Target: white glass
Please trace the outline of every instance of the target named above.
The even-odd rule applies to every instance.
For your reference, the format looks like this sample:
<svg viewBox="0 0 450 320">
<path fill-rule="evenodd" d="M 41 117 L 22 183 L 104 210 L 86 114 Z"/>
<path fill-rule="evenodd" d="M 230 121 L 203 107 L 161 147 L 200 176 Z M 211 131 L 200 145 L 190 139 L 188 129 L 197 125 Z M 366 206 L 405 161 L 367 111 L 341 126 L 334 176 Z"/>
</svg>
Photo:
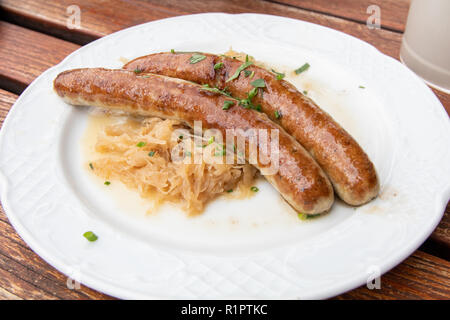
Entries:
<svg viewBox="0 0 450 320">
<path fill-rule="evenodd" d="M 403 63 L 417 74 L 431 86 L 437 89 L 450 94 L 450 0 L 412 0 L 409 11 L 405 32 L 403 36 L 402 44 L 400 54 L 400 58 Z"/>
</svg>

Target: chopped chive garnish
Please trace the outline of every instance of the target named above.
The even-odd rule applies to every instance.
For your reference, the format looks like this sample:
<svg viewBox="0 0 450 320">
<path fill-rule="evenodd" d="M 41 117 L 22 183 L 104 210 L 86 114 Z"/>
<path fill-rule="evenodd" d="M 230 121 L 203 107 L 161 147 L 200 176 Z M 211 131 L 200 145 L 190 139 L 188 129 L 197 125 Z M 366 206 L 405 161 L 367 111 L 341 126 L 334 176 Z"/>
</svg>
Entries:
<svg viewBox="0 0 450 320">
<path fill-rule="evenodd" d="M 309 69 L 310 66 L 309 63 L 305 63 L 304 65 L 299 68 L 295 70 L 295 72 L 297 75 Z"/>
<path fill-rule="evenodd" d="M 223 67 L 223 62 L 218 62 L 220 63 L 216 63 L 214 66 L 214 70 L 217 70 Z"/>
<path fill-rule="evenodd" d="M 281 117 L 281 111 L 280 113 L 277 109 L 274 114 L 275 114 L 275 118 L 278 119 L 282 118 Z"/>
<path fill-rule="evenodd" d="M 199 52 L 193 51 L 176 51 L 173 49 L 171 49 L 171 53 L 178 54 L 199 54 Z"/>
<path fill-rule="evenodd" d="M 155 153 L 155 151 L 150 151 L 148 154 L 148 156 L 153 157 Z"/>
<path fill-rule="evenodd" d="M 183 139 L 183 135 L 181 135 L 178 137 L 181 141 Z"/>
<path fill-rule="evenodd" d="M 203 90 L 219 94 L 221 94 L 230 98 L 233 98 L 230 93 L 229 93 L 225 90 L 221 90 L 217 88 L 212 88 L 208 86 L 210 85 L 204 85 L 199 89 L 202 90 Z"/>
<path fill-rule="evenodd" d="M 253 85 L 256 88 L 262 88 L 266 87 L 264 79 L 258 79 L 251 82 L 252 87 Z"/>
<path fill-rule="evenodd" d="M 88 241 L 93 242 L 97 240 L 98 239 L 97 235 L 95 235 L 92 231 L 88 231 L 83 234 L 83 235 Z"/>
<path fill-rule="evenodd" d="M 248 70 L 244 70 L 244 73 L 245 77 L 249 77 L 252 73 L 252 72 Z"/>
<path fill-rule="evenodd" d="M 233 192 L 233 189 L 230 189 L 225 192 L 229 193 Z"/>
<path fill-rule="evenodd" d="M 365 86 L 360 85 L 359 88 L 364 89 L 365 89 Z"/>
<path fill-rule="evenodd" d="M 278 72 L 273 69 L 271 69 L 272 72 L 276 74 L 276 75 L 277 80 L 282 80 L 285 76 L 285 74 L 283 73 Z"/>
<path fill-rule="evenodd" d="M 139 142 L 135 145 L 138 147 L 144 147 L 147 143 L 142 141 L 140 142 Z"/>
<path fill-rule="evenodd" d="M 248 99 L 250 100 L 254 98 L 257 95 L 258 91 L 256 87 L 254 88 L 253 89 L 249 91 L 248 95 Z"/>
<path fill-rule="evenodd" d="M 112 183 L 110 181 L 106 181 L 105 180 L 104 185 L 109 185 Z"/>
<path fill-rule="evenodd" d="M 234 101 L 226 100 L 226 102 L 225 100 L 222 108 L 223 110 L 227 110 L 232 106 L 233 106 L 235 102 Z"/>
<path fill-rule="evenodd" d="M 253 109 L 259 111 L 261 111 L 261 107 L 260 105 L 254 106 L 251 100 L 258 94 L 258 90 L 261 89 L 260 94 L 261 92 L 261 97 L 262 99 L 263 91 L 264 86 L 265 88 L 265 83 L 263 79 L 258 79 L 250 83 L 255 87 L 249 91 L 247 95 L 247 99 L 243 99 L 239 101 L 239 105 L 247 109 Z"/>
<path fill-rule="evenodd" d="M 253 88 L 248 94 L 248 95 L 247 99 L 243 99 L 239 101 L 239 105 L 246 109 L 251 109 L 259 111 L 261 111 L 261 105 L 257 105 L 255 106 L 251 101 L 252 98 L 255 97 L 258 91 L 257 91 L 258 89 L 257 88 Z M 262 95 L 262 90 L 261 93 Z"/>
<path fill-rule="evenodd" d="M 208 140 L 208 145 L 211 144 L 215 141 L 215 137 L 213 136 L 211 136 Z"/>
<path fill-rule="evenodd" d="M 308 94 L 308 91 L 307 90 L 303 90 L 303 94 L 306 95 Z"/>
<path fill-rule="evenodd" d="M 258 192 L 260 190 L 255 186 L 253 186 L 249 189 L 254 192 Z"/>
<path fill-rule="evenodd" d="M 189 60 L 190 62 L 190 64 L 195 64 L 207 58 L 206 57 L 206 56 L 199 54 L 193 54 Z"/>
<path fill-rule="evenodd" d="M 248 99 L 244 99 L 239 101 L 239 105 L 240 105 L 246 109 L 249 109 L 250 107 L 250 101 Z"/>
<path fill-rule="evenodd" d="M 246 57 L 245 62 L 248 62 L 249 60 L 249 56 L 247 54 Z"/>
<path fill-rule="evenodd" d="M 239 77 L 241 71 L 242 71 L 248 67 L 254 64 L 250 61 L 247 61 L 241 65 L 236 71 L 226 82 L 229 82 Z"/>
<path fill-rule="evenodd" d="M 136 74 L 142 73 L 144 71 L 138 67 L 138 68 L 135 69 L 134 72 Z"/>
<path fill-rule="evenodd" d="M 320 216 L 320 214 L 316 214 L 312 215 L 304 213 L 298 213 L 298 215 L 299 219 L 303 220 L 307 220 L 316 218 Z"/>
<path fill-rule="evenodd" d="M 89 166 L 91 170 L 94 170 L 94 167 L 92 163 L 89 163 Z"/>
</svg>

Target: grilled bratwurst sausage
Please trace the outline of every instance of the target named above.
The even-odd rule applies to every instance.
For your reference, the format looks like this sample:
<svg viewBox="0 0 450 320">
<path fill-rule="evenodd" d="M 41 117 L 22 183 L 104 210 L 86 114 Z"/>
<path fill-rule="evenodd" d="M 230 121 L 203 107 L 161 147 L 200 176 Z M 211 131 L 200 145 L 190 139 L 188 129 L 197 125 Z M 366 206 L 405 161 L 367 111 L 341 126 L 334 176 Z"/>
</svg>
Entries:
<svg viewBox="0 0 450 320">
<path fill-rule="evenodd" d="M 126 64 L 123 68 L 140 72 L 149 72 L 182 79 L 223 89 L 227 89 L 234 97 L 245 99 L 252 88 L 251 82 L 257 79 L 264 79 L 265 87 L 262 92 L 253 98 L 253 104 L 261 106 L 263 112 L 267 114 L 269 118 L 278 123 L 291 135 L 297 139 L 310 153 L 327 174 L 340 198 L 350 205 L 361 205 L 376 197 L 379 191 L 379 184 L 376 171 L 368 156 L 351 136 L 324 111 L 319 108 L 313 101 L 301 93 L 291 84 L 286 81 L 277 79 L 276 75 L 260 67 L 252 65 L 248 67 L 234 80 L 227 82 L 244 63 L 229 57 L 201 53 L 196 55 L 206 57 L 202 60 L 192 64 L 193 53 L 172 53 L 158 53 L 138 58 Z"/>
<path fill-rule="evenodd" d="M 279 130 L 279 169 L 277 173 L 264 176 L 280 193 L 294 209 L 300 212 L 310 214 L 322 213 L 330 208 L 334 200 L 333 190 L 331 184 L 322 169 L 299 143 L 265 115 L 256 111 L 242 108 L 236 104 L 227 110 L 222 109 L 224 102 L 230 99 L 222 95 L 204 90 L 201 86 L 183 80 L 151 74 L 136 74 L 132 71 L 122 70 L 110 70 L 99 68 L 69 70 L 58 75 L 54 81 L 54 90 L 67 102 L 74 105 L 88 105 L 112 109 L 118 109 L 141 115 L 175 119 L 182 121 L 192 128 L 195 120 L 202 120 L 202 129 L 218 129 L 225 138 L 226 129 L 235 129 L 240 128 L 244 131 L 250 128 L 271 130 Z M 258 158 L 258 163 L 254 165 L 264 174 L 265 165 L 261 164 Z M 271 150 L 267 150 L 269 158 Z M 248 157 L 247 149 L 244 156 Z"/>
</svg>

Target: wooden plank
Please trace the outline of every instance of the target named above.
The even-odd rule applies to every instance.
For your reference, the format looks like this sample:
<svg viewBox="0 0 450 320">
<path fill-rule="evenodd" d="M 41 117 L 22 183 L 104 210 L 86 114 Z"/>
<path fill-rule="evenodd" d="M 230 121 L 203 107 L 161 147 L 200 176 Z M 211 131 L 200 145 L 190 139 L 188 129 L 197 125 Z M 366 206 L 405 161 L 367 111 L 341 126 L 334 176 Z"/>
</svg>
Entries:
<svg viewBox="0 0 450 320">
<path fill-rule="evenodd" d="M 441 102 L 448 115 L 450 115 L 450 94 L 446 94 L 442 92 L 435 89 L 431 88 Z"/>
<path fill-rule="evenodd" d="M 2 288 L 2 291 L 13 292 L 14 295 L 22 299 L 36 299 L 43 300 L 43 299 L 50 300 L 54 300 L 58 298 L 53 295 L 44 291 L 30 283 L 21 279 L 13 274 L 8 270 L 0 269 L 0 288 Z"/>
<path fill-rule="evenodd" d="M 5 119 L 8 112 L 11 107 L 16 100 L 18 96 L 14 94 L 4 90 L 0 89 L 0 130 L 2 126 L 4 119 Z"/>
<path fill-rule="evenodd" d="M 93 40 L 99 37 L 132 25 L 161 18 L 160 12 L 167 14 L 178 15 L 182 13 L 195 13 L 211 11 L 220 11 L 233 13 L 246 12 L 259 12 L 273 14 L 295 18 L 316 23 L 348 33 L 372 44 L 384 53 L 398 59 L 401 37 L 400 33 L 383 30 L 370 30 L 363 24 L 287 6 L 269 2 L 249 1 L 245 6 L 241 1 L 233 0 L 226 3 L 222 1 L 204 1 L 192 0 L 189 6 L 185 6 L 183 2 L 172 0 L 168 1 L 156 0 L 149 2 L 139 0 L 134 3 L 133 8 L 140 7 L 139 15 L 131 14 L 112 19 L 105 18 L 113 12 L 128 12 L 129 2 L 121 0 L 111 0 L 107 6 L 85 0 L 72 1 L 70 0 L 41 2 L 29 0 L 16 1 L 12 0 L 4 0 L 1 4 L 4 11 L 16 18 L 20 17 L 30 19 L 42 27 L 49 23 L 53 25 L 52 30 L 58 29 L 64 34 L 70 34 L 72 38 L 82 34 L 87 35 Z M 47 37 L 36 44 L 30 42 L 36 34 L 18 37 L 24 41 L 15 42 L 17 38 L 11 37 L 0 38 L 4 45 L 0 46 L 0 50 L 7 59 L 0 60 L 4 63 L 3 71 L 0 67 L 0 75 L 6 72 L 9 65 L 20 66 L 20 58 L 10 54 L 14 50 L 23 49 L 24 42 L 36 47 L 37 54 L 47 47 L 55 48 L 51 53 L 56 56 L 49 60 L 40 62 L 36 69 L 25 68 L 24 72 L 28 73 L 28 81 L 50 66 L 58 61 L 78 46 L 71 44 L 69 48 L 66 42 L 51 37 Z M 67 15 L 66 10 L 70 4 L 77 4 L 81 9 L 81 30 L 68 30 L 66 24 Z M 443 104 L 448 114 L 450 114 L 450 96 L 434 90 Z M 9 78 L 16 86 L 24 89 L 23 74 L 13 74 Z M 11 34 L 12 29 L 19 28 L 16 33 L 25 33 L 26 29 L 5 24 L 9 29 L 7 33 Z M 3 84 L 3 87 L 15 92 L 21 92 L 16 89 L 12 90 Z M 112 22 L 103 23 L 105 19 Z M 39 61 L 39 57 L 31 57 Z M 41 45 L 41 43 L 48 43 L 48 45 Z M 59 50 L 60 46 L 64 50 Z M 0 76 L 0 86 L 2 77 Z"/>
<path fill-rule="evenodd" d="M 116 0 L 105 2 L 82 0 L 84 1 L 56 0 L 50 1 L 20 0 L 22 1 L 10 0 L 2 1 L 1 6 L 7 19 L 19 24 L 47 33 L 72 41 L 79 43 L 84 44 L 103 36 L 130 26 L 136 25 L 144 22 L 171 17 L 175 15 L 187 14 L 189 11 L 181 10 L 168 9 L 163 6 L 146 1 L 126 1 Z M 76 5 L 80 7 L 81 11 L 80 27 L 74 33 L 67 27 L 70 15 L 67 10 L 70 5 Z"/>
<path fill-rule="evenodd" d="M 449 201 L 446 208 L 444 215 L 437 227 L 431 235 L 428 241 L 425 242 L 420 249 L 429 253 L 440 257 L 450 261 L 450 201 Z"/>
<path fill-rule="evenodd" d="M 44 294 L 46 299 L 50 298 L 63 299 L 69 299 L 76 295 L 71 295 L 70 289 L 63 287 L 63 282 L 59 283 L 55 283 L 40 274 L 35 272 L 0 252 L 0 270 L 8 273 L 3 276 L 7 282 L 11 277 L 15 281 L 20 278 L 22 283 L 26 283 L 28 288 L 31 288 L 29 293 L 33 296 L 40 294 Z M 9 291 L 13 288 L 10 287 L 3 287 Z M 80 299 L 85 298 L 84 296 L 79 296 L 75 299 Z M 9 244 L 12 241 L 5 241 L 3 238 L 2 240 Z M 30 298 L 26 296 L 20 296 L 23 298 Z M 77 289 L 72 291 L 76 293 Z"/>
<path fill-rule="evenodd" d="M 188 6 L 185 1 L 169 0 L 154 0 L 150 1 L 138 0 L 133 2 L 133 12 L 121 15 L 122 12 L 129 12 L 130 2 L 123 0 L 110 0 L 106 6 L 101 2 L 94 3 L 88 0 L 54 0 L 46 1 L 24 0 L 2 0 L 1 5 L 5 14 L 10 20 L 44 32 L 50 32 L 55 35 L 71 39 L 81 43 L 86 43 L 86 39 L 92 40 L 130 26 L 162 18 L 161 12 L 168 16 L 208 12 L 245 13 L 249 12 L 270 14 L 294 18 L 326 26 L 350 34 L 374 45 L 382 52 L 397 58 L 399 53 L 399 45 L 401 37 L 399 33 L 386 30 L 370 30 L 363 24 L 335 17 L 309 11 L 276 3 L 254 0 L 243 1 L 239 0 L 221 1 L 212 1 L 190 0 Z M 81 12 L 81 29 L 68 30 L 67 25 L 67 7 L 74 4 L 79 5 Z M 49 24 L 53 28 L 48 28 Z"/>
<path fill-rule="evenodd" d="M 398 266 L 386 274 L 381 277 L 381 289 L 377 289 L 369 290 L 365 285 L 359 288 L 339 296 L 335 299 L 450 299 L 450 262 L 436 257 L 420 251 L 416 251 L 415 253 Z"/>
<path fill-rule="evenodd" d="M 405 27 L 410 4 L 410 0 L 341 0 L 337 1 L 321 0 L 272 0 L 275 2 L 286 4 L 299 8 L 313 11 L 338 17 L 344 18 L 362 23 L 366 23 L 368 18 L 371 14 L 367 13 L 368 6 L 376 5 L 380 8 L 381 18 L 381 27 L 394 31 L 403 32 Z"/>
<path fill-rule="evenodd" d="M 443 218 L 440 223 L 437 227 L 435 231 L 431 236 L 434 240 L 439 241 L 443 241 L 450 249 L 450 201 L 447 205 L 445 213 Z"/>
<path fill-rule="evenodd" d="M 21 298 L 15 295 L 0 287 L 0 300 L 22 300 Z"/>
<path fill-rule="evenodd" d="M 44 71 L 50 67 L 58 63 L 70 53 L 79 48 L 78 45 L 27 29 L 8 23 L 0 21 L 0 87 L 16 93 L 22 92 L 28 84 Z"/>
</svg>

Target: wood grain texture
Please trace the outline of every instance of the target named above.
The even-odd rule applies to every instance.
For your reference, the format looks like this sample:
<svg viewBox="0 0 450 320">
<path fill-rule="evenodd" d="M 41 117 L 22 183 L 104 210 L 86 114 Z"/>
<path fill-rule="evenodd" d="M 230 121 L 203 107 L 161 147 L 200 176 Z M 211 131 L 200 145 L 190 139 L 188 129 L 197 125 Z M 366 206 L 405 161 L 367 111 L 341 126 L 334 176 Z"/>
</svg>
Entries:
<svg viewBox="0 0 450 320">
<path fill-rule="evenodd" d="M 154 4 L 149 1 L 127 1 L 123 0 L 103 1 L 96 1 L 82 0 L 84 1 L 56 0 L 49 1 L 41 0 L 26 0 L 22 1 L 10 0 L 3 0 L 1 4 L 5 17 L 15 22 L 40 31 L 58 36 L 68 40 L 84 44 L 103 36 L 130 26 L 136 25 L 145 22 L 170 17 L 175 15 L 186 14 L 190 12 L 183 10 L 168 9 L 158 4 Z M 81 11 L 81 26 L 74 32 L 67 27 L 67 23 L 70 15 L 67 8 L 72 5 L 77 5 Z"/>
<path fill-rule="evenodd" d="M 5 119 L 8 112 L 18 96 L 14 94 L 4 90 L 0 89 L 0 130 L 2 126 L 4 119 Z"/>
<path fill-rule="evenodd" d="M 450 95 L 442 92 L 435 89 L 431 88 L 442 104 L 448 115 L 450 115 Z"/>
<path fill-rule="evenodd" d="M 208 12 L 244 13 L 249 12 L 270 14 L 298 19 L 326 26 L 352 35 L 370 43 L 384 53 L 397 58 L 399 53 L 400 34 L 386 30 L 371 30 L 364 24 L 280 4 L 265 1 L 251 0 L 244 1 L 238 0 L 231 0 L 227 1 L 219 0 L 204 1 L 200 0 L 190 0 L 188 6 L 185 1 L 169 0 L 154 0 L 150 1 L 138 0 L 134 1 L 132 5 L 127 0 L 112 0 L 107 2 L 101 1 L 94 2 L 89 0 L 52 0 L 48 1 L 24 0 L 20 1 L 12 0 L 2 0 L 1 5 L 5 14 L 10 20 L 44 32 L 48 32 L 66 39 L 69 34 L 69 40 L 76 41 L 83 44 L 100 37 L 133 25 L 155 20 L 163 17 Z M 78 5 L 81 10 L 81 29 L 68 30 L 67 25 L 68 15 L 66 11 L 69 5 Z M 132 12 L 128 11 L 131 5 L 133 7 Z"/>
<path fill-rule="evenodd" d="M 44 71 L 50 67 L 58 63 L 70 53 L 79 48 L 78 45 L 8 23 L 0 20 L 0 87 L 16 93 L 22 92 L 28 84 Z"/>
<path fill-rule="evenodd" d="M 437 227 L 435 231 L 431 236 L 433 239 L 437 241 L 441 241 L 446 244 L 447 247 L 450 248 L 450 201 L 447 205 L 445 213 L 443 218 L 440 223 Z"/>
<path fill-rule="evenodd" d="M 9 292 L 3 288 L 0 287 L 0 300 L 22 300 L 21 298 L 16 295 L 13 294 Z"/>
<path fill-rule="evenodd" d="M 294 18 L 323 25 L 349 34 L 368 42 L 384 53 L 398 59 L 402 34 L 386 30 L 371 30 L 364 24 L 297 8 L 271 2 L 252 0 L 244 2 L 237 0 L 224 1 L 220 0 L 205 1 L 197 0 L 191 0 L 188 7 L 184 1 L 170 0 L 134 1 L 132 5 L 126 0 L 109 0 L 106 5 L 104 1 L 75 0 L 47 1 L 24 0 L 20 1 L 12 0 L 3 0 L 0 5 L 4 12 L 12 20 L 42 31 L 51 33 L 64 37 L 68 35 L 70 39 L 83 43 L 91 41 L 103 36 L 130 26 L 166 17 L 184 14 L 208 12 L 223 12 L 234 13 L 251 12 L 272 14 Z M 67 28 L 67 7 L 74 4 L 81 8 L 81 28 L 71 30 Z M 450 114 L 450 95 L 436 92 L 448 114 Z M 319 5 L 322 1 L 308 0 L 299 2 Z M 401 0 L 399 4 L 404 10 L 407 0 Z M 59 58 L 60 53 L 56 50 L 55 55 Z M 345 4 L 351 6 L 353 2 Z M 333 7 L 328 8 L 331 13 Z"/>
<path fill-rule="evenodd" d="M 431 235 L 428 241 L 423 244 L 420 249 L 432 254 L 440 257 L 450 261 L 450 201 L 447 205 L 444 215 L 442 219 L 434 231 Z"/>
<path fill-rule="evenodd" d="M 411 0 L 361 0 L 357 1 L 353 0 L 341 0 L 337 1 L 321 0 L 268 0 L 270 1 L 290 5 L 299 8 L 343 18 L 365 24 L 371 13 L 367 13 L 367 8 L 372 5 L 376 5 L 380 8 L 381 18 L 381 27 L 391 30 L 400 32 L 404 31 L 406 21 Z"/>
<path fill-rule="evenodd" d="M 450 262 L 433 256 L 420 251 L 417 251 L 401 264 L 381 277 L 381 289 L 377 289 L 369 290 L 365 285 L 359 288 L 339 296 L 335 299 L 438 299 L 450 299 Z"/>
</svg>

